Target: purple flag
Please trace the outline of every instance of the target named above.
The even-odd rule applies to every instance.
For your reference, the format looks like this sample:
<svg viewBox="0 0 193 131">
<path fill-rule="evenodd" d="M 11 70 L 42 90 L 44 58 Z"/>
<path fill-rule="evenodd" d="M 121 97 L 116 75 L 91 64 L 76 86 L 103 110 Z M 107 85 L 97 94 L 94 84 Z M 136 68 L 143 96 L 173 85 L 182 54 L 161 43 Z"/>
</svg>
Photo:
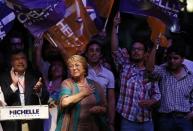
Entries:
<svg viewBox="0 0 193 131">
<path fill-rule="evenodd" d="M 47 31 L 50 27 L 54 25 L 63 18 L 64 18 L 65 12 L 65 5 L 63 0 L 32 0 L 34 1 L 28 0 L 10 0 L 8 1 L 12 4 L 12 8 L 15 10 L 17 17 L 17 18 L 20 22 L 24 24 L 24 25 L 32 34 L 36 36 L 38 34 Z"/>
<path fill-rule="evenodd" d="M 12 4 L 23 6 L 24 8 L 33 9 L 40 9 L 45 8 L 50 5 L 54 5 L 58 0 L 6 0 L 10 2 L 10 3 L 14 3 Z"/>
<path fill-rule="evenodd" d="M 108 18 L 112 9 L 112 8 L 114 1 L 115 0 L 81 0 L 87 12 L 92 20 L 93 21 L 94 21 L 96 26 L 98 30 L 101 30 L 106 28 L 106 25 L 108 21 L 107 17 Z"/>
<path fill-rule="evenodd" d="M 3 38 L 7 35 L 6 34 L 11 28 L 13 24 L 13 20 L 15 19 L 15 15 L 12 10 L 7 7 L 1 0 L 0 2 L 0 41 L 4 39 Z"/>
<path fill-rule="evenodd" d="M 120 12 L 129 13 L 139 15 L 149 16 L 153 16 L 160 19 L 161 20 L 172 30 L 170 31 L 174 31 L 176 32 L 180 30 L 179 21 L 178 17 L 181 7 L 182 4 L 177 0 L 120 0 Z"/>
<path fill-rule="evenodd" d="M 82 2 L 86 10 L 92 21 L 94 21 L 97 28 L 97 29 L 102 30 L 104 26 L 104 22 L 99 14 L 99 13 L 94 2 L 91 0 L 82 0 Z"/>
</svg>

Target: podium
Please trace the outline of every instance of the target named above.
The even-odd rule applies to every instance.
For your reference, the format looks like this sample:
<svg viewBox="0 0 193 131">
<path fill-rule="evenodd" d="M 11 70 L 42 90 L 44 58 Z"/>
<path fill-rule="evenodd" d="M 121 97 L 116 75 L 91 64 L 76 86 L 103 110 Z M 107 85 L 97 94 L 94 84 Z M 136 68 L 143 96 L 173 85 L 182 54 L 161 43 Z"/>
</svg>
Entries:
<svg viewBox="0 0 193 131">
<path fill-rule="evenodd" d="M 48 105 L 29 105 L 27 106 L 10 106 L 0 107 L 0 121 L 11 120 L 24 120 L 41 119 L 48 119 L 49 117 L 49 110 Z"/>
</svg>

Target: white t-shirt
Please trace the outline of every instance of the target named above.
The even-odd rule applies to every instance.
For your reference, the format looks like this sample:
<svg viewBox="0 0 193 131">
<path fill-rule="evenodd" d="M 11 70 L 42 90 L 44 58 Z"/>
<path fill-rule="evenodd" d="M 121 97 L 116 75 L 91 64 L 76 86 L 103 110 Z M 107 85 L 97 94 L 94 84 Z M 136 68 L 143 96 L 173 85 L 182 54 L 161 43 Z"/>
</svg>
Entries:
<svg viewBox="0 0 193 131">
<path fill-rule="evenodd" d="M 189 70 L 192 72 L 193 72 L 193 61 L 187 60 L 189 59 L 184 59 L 183 64 L 186 65 L 186 66 L 188 69 Z"/>
<path fill-rule="evenodd" d="M 90 65 L 88 69 L 88 74 L 87 78 L 95 81 L 101 85 L 102 87 L 103 88 L 104 88 L 105 95 L 106 97 L 107 89 L 114 89 L 115 87 L 115 81 L 113 73 L 109 70 L 103 66 L 101 64 L 101 69 L 99 73 L 97 75 L 96 73 L 92 67 Z"/>
</svg>

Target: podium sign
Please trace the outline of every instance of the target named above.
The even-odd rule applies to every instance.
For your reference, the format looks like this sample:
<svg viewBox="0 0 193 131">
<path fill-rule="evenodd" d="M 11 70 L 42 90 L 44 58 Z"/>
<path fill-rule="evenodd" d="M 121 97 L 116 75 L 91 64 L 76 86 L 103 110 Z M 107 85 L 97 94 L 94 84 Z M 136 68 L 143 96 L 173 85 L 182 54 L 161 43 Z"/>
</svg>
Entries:
<svg viewBox="0 0 193 131">
<path fill-rule="evenodd" d="M 31 105 L 29 106 L 12 106 L 0 107 L 0 120 L 23 120 L 40 119 L 48 119 L 49 115 L 48 105 Z"/>
</svg>

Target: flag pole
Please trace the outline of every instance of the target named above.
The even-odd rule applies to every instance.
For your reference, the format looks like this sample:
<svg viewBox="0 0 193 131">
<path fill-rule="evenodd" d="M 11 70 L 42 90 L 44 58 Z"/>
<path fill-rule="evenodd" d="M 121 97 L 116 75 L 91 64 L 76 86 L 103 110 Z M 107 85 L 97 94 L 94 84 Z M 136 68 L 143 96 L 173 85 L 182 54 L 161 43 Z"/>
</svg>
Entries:
<svg viewBox="0 0 193 131">
<path fill-rule="evenodd" d="M 109 20 L 110 14 L 111 13 L 114 2 L 114 0 L 111 5 L 111 8 L 108 14 L 108 16 L 105 22 L 104 26 L 102 30 L 103 32 L 107 32 L 106 31 L 107 24 Z"/>
<path fill-rule="evenodd" d="M 119 23 L 116 28 L 116 32 L 118 35 L 119 31 Z M 120 12 L 118 12 L 117 17 L 119 20 L 120 18 Z"/>
<path fill-rule="evenodd" d="M 58 47 L 58 46 L 51 36 L 49 35 L 51 34 L 47 33 L 44 35 L 52 42 L 50 43 L 56 47 Z"/>
<path fill-rule="evenodd" d="M 104 26 L 102 30 L 103 32 L 107 32 L 106 31 L 107 24 L 109 20 L 109 16 L 108 16 L 105 22 Z"/>
</svg>

